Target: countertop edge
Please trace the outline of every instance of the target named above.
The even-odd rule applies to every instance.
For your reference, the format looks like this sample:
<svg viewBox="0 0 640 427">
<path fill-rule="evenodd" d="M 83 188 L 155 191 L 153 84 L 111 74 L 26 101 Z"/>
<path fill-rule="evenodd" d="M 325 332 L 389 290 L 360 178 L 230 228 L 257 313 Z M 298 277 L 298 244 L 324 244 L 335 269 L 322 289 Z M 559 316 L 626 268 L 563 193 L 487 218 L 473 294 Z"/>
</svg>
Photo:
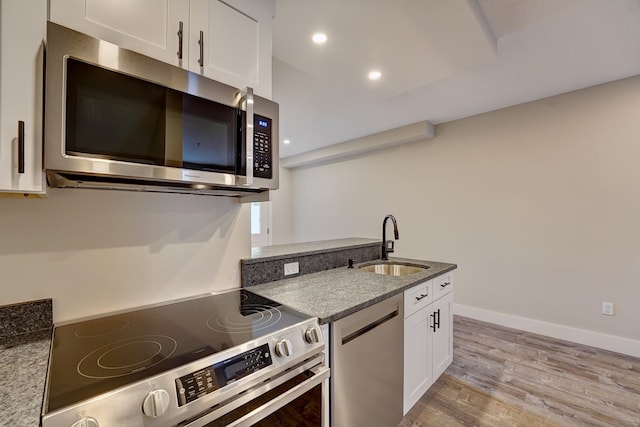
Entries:
<svg viewBox="0 0 640 427">
<path fill-rule="evenodd" d="M 424 265 L 432 269 L 422 273 L 418 273 L 417 277 L 405 276 L 396 277 L 358 271 L 358 267 L 369 264 L 373 261 L 358 264 L 351 272 L 347 267 L 341 267 L 318 272 L 252 286 L 247 289 L 263 297 L 271 299 L 296 311 L 312 317 L 317 317 L 320 324 L 328 324 L 400 293 L 412 287 L 452 271 L 458 268 L 457 264 L 393 257 L 388 261 L 403 263 Z"/>
<path fill-rule="evenodd" d="M 286 259 L 295 258 L 326 253 L 338 252 L 340 251 L 368 247 L 372 247 L 381 245 L 381 241 L 370 241 L 372 242 L 367 242 L 348 244 L 348 245 L 316 249 L 298 252 L 294 252 L 275 255 L 270 255 L 252 258 L 245 258 L 240 260 L 241 265 L 247 265 Z"/>
<path fill-rule="evenodd" d="M 403 285 L 397 288 L 366 301 L 350 308 L 329 316 L 322 317 L 318 317 L 318 320 L 321 325 L 333 322 L 384 300 L 401 293 L 421 283 L 423 283 L 441 275 L 454 270 L 457 269 L 457 264 L 451 264 L 451 265 L 442 270 L 437 273 L 427 277 L 428 278 L 422 278 L 411 283 Z"/>
</svg>

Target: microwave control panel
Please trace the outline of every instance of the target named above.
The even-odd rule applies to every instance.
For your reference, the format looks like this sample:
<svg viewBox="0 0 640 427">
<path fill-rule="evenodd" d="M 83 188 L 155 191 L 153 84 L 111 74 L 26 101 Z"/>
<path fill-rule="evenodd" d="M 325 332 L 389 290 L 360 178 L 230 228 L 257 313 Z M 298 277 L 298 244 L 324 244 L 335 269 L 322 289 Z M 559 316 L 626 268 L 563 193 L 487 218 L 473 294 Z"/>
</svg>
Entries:
<svg viewBox="0 0 640 427">
<path fill-rule="evenodd" d="M 260 178 L 272 179 L 273 175 L 272 166 L 273 168 L 272 155 L 272 133 L 271 129 L 272 123 L 271 119 L 258 115 L 254 115 L 254 141 L 253 145 L 254 167 L 254 176 Z"/>
</svg>

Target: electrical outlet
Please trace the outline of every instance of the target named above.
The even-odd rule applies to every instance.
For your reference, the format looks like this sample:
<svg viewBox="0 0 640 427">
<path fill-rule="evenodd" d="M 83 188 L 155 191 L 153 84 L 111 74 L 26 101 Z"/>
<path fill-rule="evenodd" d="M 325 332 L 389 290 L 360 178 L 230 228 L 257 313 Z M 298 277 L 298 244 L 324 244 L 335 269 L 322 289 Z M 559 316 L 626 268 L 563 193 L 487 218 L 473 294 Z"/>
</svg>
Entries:
<svg viewBox="0 0 640 427">
<path fill-rule="evenodd" d="M 602 302 L 602 314 L 607 315 L 613 316 L 614 314 L 614 304 L 610 302 Z"/>
<path fill-rule="evenodd" d="M 284 266 L 284 274 L 285 276 L 289 275 L 298 274 L 299 272 L 299 262 L 293 262 L 291 263 L 285 263 Z"/>
</svg>

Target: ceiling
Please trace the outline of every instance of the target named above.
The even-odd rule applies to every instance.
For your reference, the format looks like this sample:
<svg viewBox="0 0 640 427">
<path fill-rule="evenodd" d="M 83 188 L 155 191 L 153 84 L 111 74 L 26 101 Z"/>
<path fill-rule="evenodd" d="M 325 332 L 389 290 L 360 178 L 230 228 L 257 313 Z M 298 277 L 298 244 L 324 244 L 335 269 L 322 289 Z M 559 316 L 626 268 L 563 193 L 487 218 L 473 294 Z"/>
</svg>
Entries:
<svg viewBox="0 0 640 427">
<path fill-rule="evenodd" d="M 273 33 L 273 99 L 280 104 L 280 157 L 287 157 L 423 120 L 438 124 L 537 99 L 640 74 L 640 0 L 278 0 Z M 311 35 L 319 31 L 327 33 L 328 40 L 322 47 L 312 43 Z M 383 73 L 378 81 L 369 81 L 366 73 L 375 68 Z"/>
</svg>

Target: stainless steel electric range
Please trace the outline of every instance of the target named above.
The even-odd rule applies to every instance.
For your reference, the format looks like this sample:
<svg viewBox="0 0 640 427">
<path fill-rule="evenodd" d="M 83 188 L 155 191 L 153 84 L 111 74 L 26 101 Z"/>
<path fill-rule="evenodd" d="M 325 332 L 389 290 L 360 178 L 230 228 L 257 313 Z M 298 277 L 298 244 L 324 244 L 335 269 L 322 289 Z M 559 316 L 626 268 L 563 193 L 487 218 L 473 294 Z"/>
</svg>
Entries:
<svg viewBox="0 0 640 427">
<path fill-rule="evenodd" d="M 324 388 L 330 371 L 324 365 L 324 341 L 317 319 L 306 316 L 245 290 L 237 290 L 55 327 L 52 345 L 42 419 L 43 427 L 173 426 L 260 425 L 294 426 L 307 425 L 322 426 L 327 422 L 323 417 Z"/>
</svg>

